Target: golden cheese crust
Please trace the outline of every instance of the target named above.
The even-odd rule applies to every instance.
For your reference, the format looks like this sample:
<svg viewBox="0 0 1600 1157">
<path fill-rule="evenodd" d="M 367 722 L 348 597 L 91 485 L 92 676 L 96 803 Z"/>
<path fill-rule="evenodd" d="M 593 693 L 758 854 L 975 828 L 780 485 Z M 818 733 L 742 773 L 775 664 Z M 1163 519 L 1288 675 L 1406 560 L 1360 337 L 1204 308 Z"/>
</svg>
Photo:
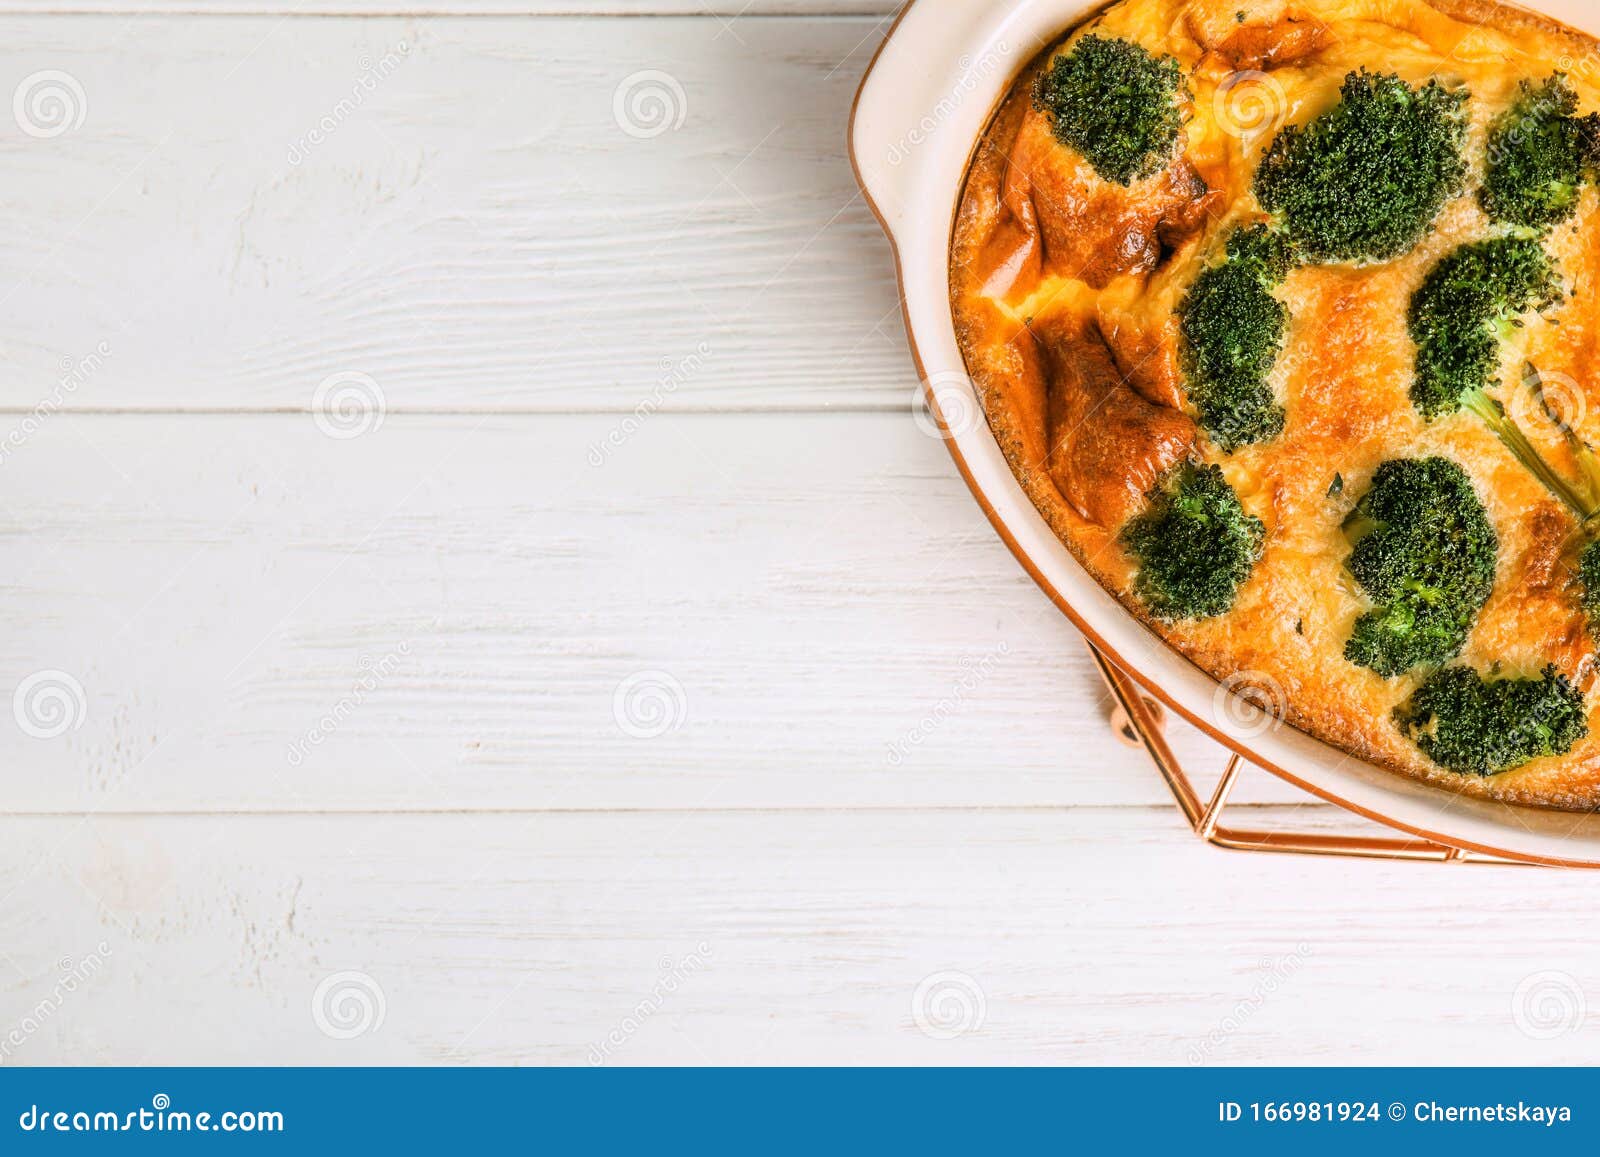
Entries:
<svg viewBox="0 0 1600 1157">
<path fill-rule="evenodd" d="M 1377 765 L 1461 792 L 1511 803 L 1584 810 L 1600 807 L 1600 726 L 1567 753 L 1484 778 L 1454 774 L 1432 763 L 1396 728 L 1391 713 L 1416 687 L 1418 675 L 1385 679 L 1342 658 L 1354 620 L 1369 607 L 1342 570 L 1350 549 L 1339 526 L 1381 462 L 1392 458 L 1444 454 L 1467 469 L 1501 542 L 1495 588 L 1460 657 L 1475 666 L 1533 673 L 1552 662 L 1589 693 L 1594 649 L 1575 596 L 1575 520 L 1470 414 L 1424 423 L 1408 398 L 1414 356 L 1405 307 L 1429 267 L 1455 246 L 1491 233 L 1475 197 L 1489 122 L 1512 102 L 1518 83 L 1565 71 L 1585 112 L 1600 108 L 1600 43 L 1523 10 L 1462 0 L 1121 0 L 1069 35 L 1020 75 L 975 152 L 955 225 L 950 287 L 959 340 L 991 425 L 1030 498 L 1076 557 L 1137 616 L 1213 677 L 1255 683 L 1292 724 Z M 1288 415 L 1280 436 L 1224 455 L 1194 424 L 1184 391 L 1175 307 L 1234 226 L 1262 218 L 1249 188 L 1258 160 L 1282 124 L 1301 123 L 1332 105 L 1345 74 L 1364 67 L 1420 84 L 1435 76 L 1469 87 L 1468 182 L 1417 249 L 1383 265 L 1298 267 L 1274 293 L 1289 309 L 1288 341 L 1270 380 Z M 1030 97 L 1036 73 L 1089 30 L 1177 58 L 1186 73 L 1189 107 L 1178 154 L 1165 170 L 1124 187 L 1099 179 L 1081 156 L 1058 143 Z M 1228 614 L 1197 621 L 1153 620 L 1131 591 L 1134 566 L 1116 536 L 1161 472 L 1191 453 L 1219 464 L 1246 508 L 1267 525 L 1265 551 Z M 1600 266 L 1600 198 L 1587 187 L 1576 216 L 1546 241 L 1573 296 L 1549 319 L 1534 319 L 1506 346 L 1506 371 L 1530 359 L 1564 392 L 1560 407 L 1587 440 L 1600 444 L 1600 339 L 1593 323 Z M 1525 415 L 1522 424 L 1544 455 L 1571 475 L 1575 465 L 1553 426 Z"/>
</svg>

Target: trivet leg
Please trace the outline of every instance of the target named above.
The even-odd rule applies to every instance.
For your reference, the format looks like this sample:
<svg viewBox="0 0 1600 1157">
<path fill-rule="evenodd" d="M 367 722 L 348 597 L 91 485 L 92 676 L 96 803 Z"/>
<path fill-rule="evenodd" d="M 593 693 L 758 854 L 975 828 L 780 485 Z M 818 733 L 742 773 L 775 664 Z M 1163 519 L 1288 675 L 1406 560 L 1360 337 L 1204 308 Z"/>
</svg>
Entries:
<svg viewBox="0 0 1600 1157">
<path fill-rule="evenodd" d="M 1473 852 L 1417 837 L 1371 837 L 1249 830 L 1223 827 L 1222 814 L 1245 763 L 1243 757 L 1233 752 L 1210 800 L 1204 804 L 1166 740 L 1164 711 L 1141 691 L 1137 684 L 1091 644 L 1088 648 L 1115 702 L 1110 722 L 1127 743 L 1143 748 L 1162 776 L 1193 831 L 1213 846 L 1232 850 L 1302 854 L 1358 858 L 1501 864 L 1527 864 L 1522 861 Z"/>
</svg>

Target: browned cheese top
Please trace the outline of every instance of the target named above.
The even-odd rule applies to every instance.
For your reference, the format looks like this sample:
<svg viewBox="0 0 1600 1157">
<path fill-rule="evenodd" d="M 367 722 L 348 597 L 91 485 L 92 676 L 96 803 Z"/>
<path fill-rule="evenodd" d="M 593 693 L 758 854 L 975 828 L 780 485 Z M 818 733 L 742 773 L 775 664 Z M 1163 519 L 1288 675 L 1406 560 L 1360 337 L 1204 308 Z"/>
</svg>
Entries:
<svg viewBox="0 0 1600 1157">
<path fill-rule="evenodd" d="M 989 419 L 1021 483 L 1061 539 L 1094 576 L 1181 653 L 1219 679 L 1247 672 L 1303 730 L 1386 768 L 1473 795 L 1567 809 L 1600 807 L 1600 726 L 1567 754 L 1480 779 L 1438 768 L 1394 724 L 1391 712 L 1416 688 L 1421 673 L 1386 679 L 1342 657 L 1354 620 L 1371 606 L 1343 569 L 1350 550 L 1340 525 L 1382 461 L 1441 453 L 1466 469 L 1484 502 L 1500 542 L 1495 589 L 1459 657 L 1477 668 L 1535 672 L 1552 662 L 1588 691 L 1592 642 L 1575 598 L 1575 520 L 1472 414 L 1425 422 L 1409 400 L 1415 350 L 1406 325 L 1407 304 L 1428 269 L 1459 244 L 1492 234 L 1476 197 L 1489 123 L 1514 100 L 1519 80 L 1541 81 L 1563 69 L 1585 112 L 1600 108 L 1600 56 L 1593 41 L 1526 13 L 1493 5 L 1413 0 L 1313 0 L 1295 4 L 1241 0 L 1123 0 L 1072 33 L 1019 77 L 976 150 L 955 226 L 951 289 L 959 340 Z M 1362 67 L 1420 84 L 1434 77 L 1469 87 L 1468 181 L 1415 250 L 1385 264 L 1296 267 L 1273 293 L 1288 307 L 1290 328 L 1270 381 L 1288 416 L 1280 436 L 1224 454 L 1196 425 L 1185 393 L 1176 310 L 1190 284 L 1236 226 L 1264 219 L 1250 187 L 1259 160 L 1281 125 L 1303 123 L 1336 104 L 1344 76 Z M 1130 588 L 1134 567 L 1117 534 L 1164 471 L 1190 454 L 1219 464 L 1247 510 L 1266 524 L 1265 550 L 1229 614 L 1167 623 L 1150 618 Z M 1101 179 L 1083 157 L 1059 142 L 1031 97 L 1036 73 L 1088 31 L 1176 58 L 1186 75 L 1186 124 L 1170 165 L 1126 187 Z M 1505 343 L 1505 373 L 1529 359 L 1565 392 L 1561 408 L 1590 442 L 1600 443 L 1600 365 L 1593 322 L 1600 257 L 1599 197 L 1589 187 L 1573 220 L 1555 227 L 1545 242 L 1572 297 Z M 1523 417 L 1522 425 L 1552 464 L 1572 474 L 1572 457 L 1553 425 Z"/>
</svg>

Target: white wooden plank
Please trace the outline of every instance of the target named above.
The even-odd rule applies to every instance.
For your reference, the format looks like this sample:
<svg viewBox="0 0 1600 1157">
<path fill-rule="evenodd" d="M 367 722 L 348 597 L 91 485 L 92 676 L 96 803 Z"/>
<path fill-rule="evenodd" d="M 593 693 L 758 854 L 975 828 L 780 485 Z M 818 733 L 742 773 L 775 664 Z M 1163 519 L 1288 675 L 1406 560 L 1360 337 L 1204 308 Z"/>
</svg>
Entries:
<svg viewBox="0 0 1600 1157">
<path fill-rule="evenodd" d="M 688 18 L 642 20 L 127 18 L 0 17 L 0 91 L 23 92 L 24 115 L 0 127 L 0 156 L 9 178 L 0 208 L 0 296 L 9 318 L 0 364 L 0 408 L 306 409 L 331 374 L 363 374 L 375 381 L 392 409 L 466 411 L 899 405 L 913 387 L 887 245 L 859 196 L 844 155 L 845 125 L 858 76 L 882 35 L 882 21 Z"/>
<path fill-rule="evenodd" d="M 1438 1063 L 1583 1063 L 1593 1050 L 1582 1020 L 1598 981 L 1591 875 L 1558 871 L 1246 856 L 1204 848 L 1163 811 L 1073 809 L 1051 812 L 941 812 L 15 819 L 0 822 L 8 854 L 0 864 L 0 1035 L 37 1018 L 5 1063 L 589 1062 L 613 1031 L 621 1039 L 599 1057 L 610 1063 Z M 951 1039 L 925 1035 L 913 1014 L 917 991 L 933 977 L 925 1022 Z M 40 1018 L 64 968 L 87 976 Z M 324 1022 L 348 1038 L 326 1036 L 313 1015 L 318 987 L 345 973 L 324 995 Z"/>
<path fill-rule="evenodd" d="M 940 806 L 1160 802 L 1157 776 L 1107 730 L 1104 695 L 1078 637 L 999 544 L 936 440 L 907 415 L 655 415 L 634 428 L 614 416 L 437 417 L 393 415 L 361 438 L 330 439 L 310 415 L 51 416 L 1 462 L 5 508 L 0 655 L 0 806 L 7 810 L 273 808 Z M 1214 766 L 1218 753 L 1195 735 L 1183 750 Z M 51 717 L 53 686 L 69 714 Z"/>
</svg>

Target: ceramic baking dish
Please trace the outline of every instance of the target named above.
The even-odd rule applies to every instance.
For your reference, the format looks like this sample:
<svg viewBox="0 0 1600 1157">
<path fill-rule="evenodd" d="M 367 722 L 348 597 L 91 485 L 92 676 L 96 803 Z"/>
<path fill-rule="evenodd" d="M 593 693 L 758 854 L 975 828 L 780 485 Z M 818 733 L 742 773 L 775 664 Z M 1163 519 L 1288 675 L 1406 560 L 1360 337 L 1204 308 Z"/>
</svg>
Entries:
<svg viewBox="0 0 1600 1157">
<path fill-rule="evenodd" d="M 889 236 L 896 260 L 911 348 L 929 405 L 945 434 L 946 444 L 975 497 L 1020 563 L 1093 645 L 1164 704 L 1252 763 L 1348 809 L 1425 839 L 1512 859 L 1600 868 L 1600 814 L 1557 813 L 1470 799 L 1385 771 L 1270 718 L 1237 700 L 1234 690 L 1205 674 L 1135 619 L 1083 569 L 1045 523 L 1017 482 L 985 421 L 957 344 L 949 298 L 948 269 L 954 217 L 972 150 L 1014 78 L 1037 53 L 1102 5 L 1077 0 L 912 0 L 901 13 L 862 81 L 851 120 L 848 145 L 863 193 Z M 1592 35 L 1600 31 L 1600 8 L 1584 7 L 1584 0 L 1551 0 L 1541 12 Z"/>
</svg>

